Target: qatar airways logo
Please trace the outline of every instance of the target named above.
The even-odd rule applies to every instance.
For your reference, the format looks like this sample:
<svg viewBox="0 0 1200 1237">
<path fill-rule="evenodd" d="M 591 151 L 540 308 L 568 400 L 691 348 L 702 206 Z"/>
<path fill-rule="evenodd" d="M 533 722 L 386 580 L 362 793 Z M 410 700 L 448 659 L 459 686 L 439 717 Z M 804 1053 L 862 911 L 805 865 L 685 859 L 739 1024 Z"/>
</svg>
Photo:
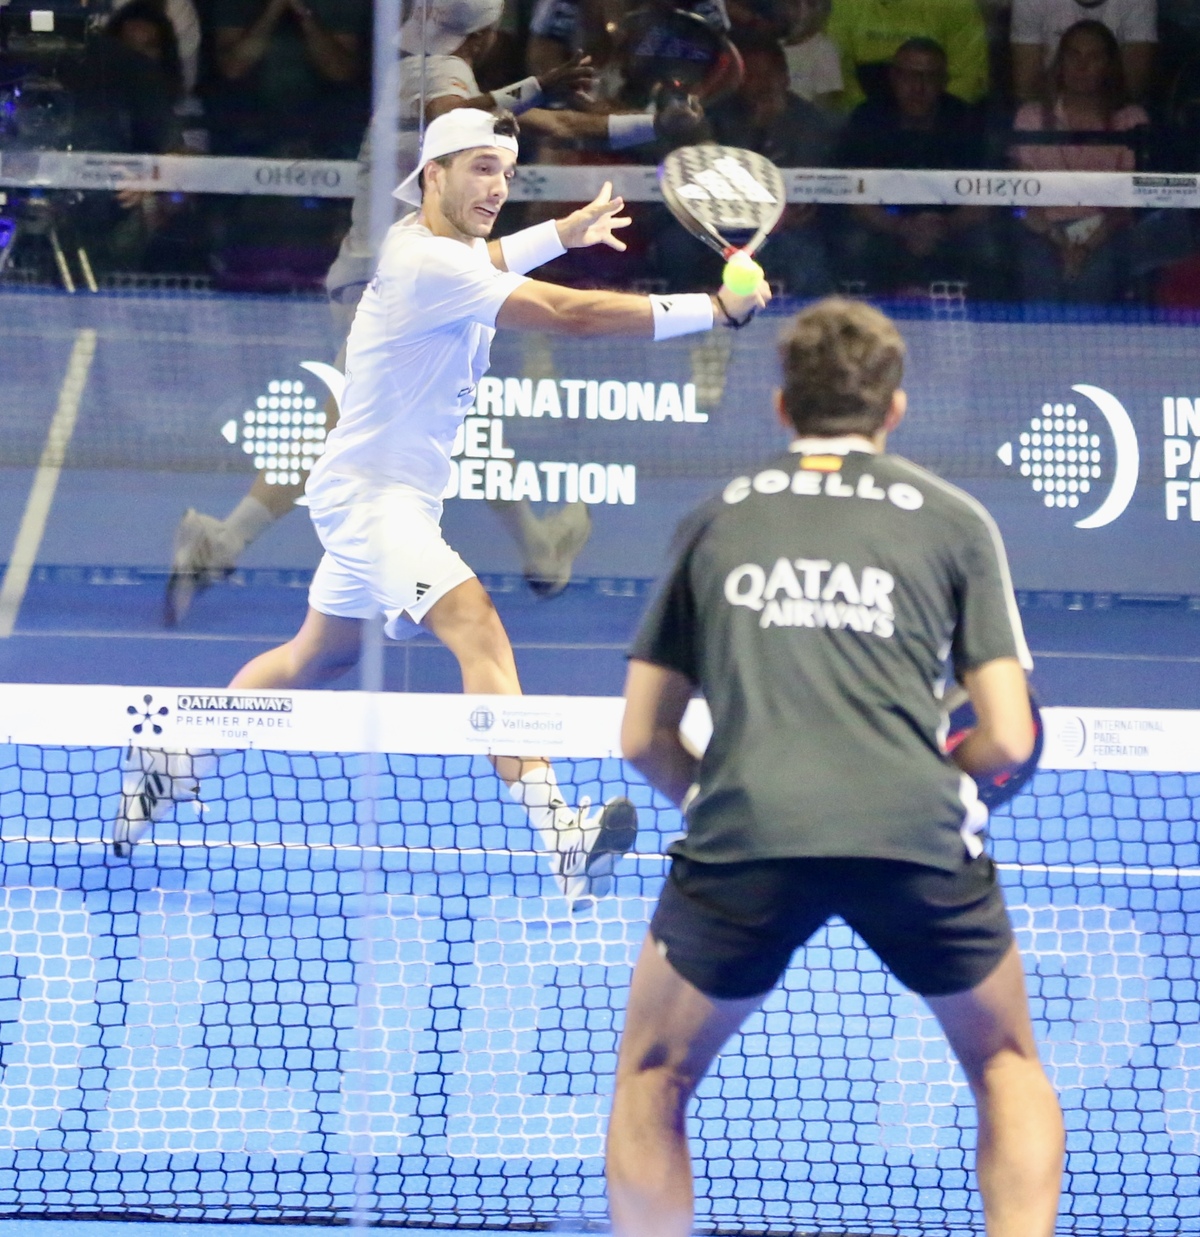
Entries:
<svg viewBox="0 0 1200 1237">
<path fill-rule="evenodd" d="M 896 579 L 884 569 L 868 566 L 857 573 L 848 563 L 819 559 L 779 557 L 769 568 L 755 563 L 743 563 L 729 572 L 724 583 L 724 598 L 730 606 L 747 608 L 757 614 L 759 628 L 818 628 L 853 631 L 888 638 L 894 634 L 895 612 L 892 597 Z"/>
</svg>

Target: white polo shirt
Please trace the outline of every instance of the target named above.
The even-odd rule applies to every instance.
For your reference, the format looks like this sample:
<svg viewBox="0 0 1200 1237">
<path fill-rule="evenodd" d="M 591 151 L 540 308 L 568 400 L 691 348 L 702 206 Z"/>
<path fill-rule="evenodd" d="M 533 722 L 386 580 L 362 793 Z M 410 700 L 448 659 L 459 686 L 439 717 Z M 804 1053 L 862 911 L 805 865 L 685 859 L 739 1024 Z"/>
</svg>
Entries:
<svg viewBox="0 0 1200 1237">
<path fill-rule="evenodd" d="M 359 304 L 348 341 L 341 416 L 305 488 L 311 506 L 338 501 L 346 479 L 403 483 L 437 500 L 449 481 L 451 452 L 457 429 L 473 404 L 476 385 L 489 368 L 491 343 L 500 306 L 527 278 L 492 266 L 484 239 L 470 245 L 434 235 L 413 215 L 390 228 L 376 272 Z"/>
</svg>

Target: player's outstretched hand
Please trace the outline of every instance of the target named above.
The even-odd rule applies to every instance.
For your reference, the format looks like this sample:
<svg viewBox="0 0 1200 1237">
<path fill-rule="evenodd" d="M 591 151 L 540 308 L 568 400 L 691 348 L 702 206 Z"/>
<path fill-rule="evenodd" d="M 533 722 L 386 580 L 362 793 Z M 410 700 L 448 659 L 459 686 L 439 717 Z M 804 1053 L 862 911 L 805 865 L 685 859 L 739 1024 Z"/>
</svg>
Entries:
<svg viewBox="0 0 1200 1237">
<path fill-rule="evenodd" d="M 720 289 L 720 299 L 726 314 L 739 324 L 743 324 L 759 310 L 765 307 L 772 298 L 772 292 L 766 280 L 762 279 L 755 290 L 745 295 L 736 295 L 726 285 Z M 717 316 L 718 322 L 725 319 L 718 306 Z M 733 325 L 727 321 L 725 325 Z"/>
<path fill-rule="evenodd" d="M 596 84 L 596 72 L 590 57 L 578 53 L 568 61 L 549 70 L 538 78 L 543 95 L 550 99 L 571 99 L 577 96 L 584 101 L 590 100 Z"/>
<path fill-rule="evenodd" d="M 626 227 L 631 223 L 630 217 L 618 215 L 624 209 L 625 203 L 621 197 L 612 197 L 612 182 L 605 182 L 600 192 L 593 201 L 557 222 L 557 227 L 562 244 L 568 249 L 586 247 L 601 243 L 619 251 L 626 251 L 627 245 L 613 234 L 615 230 Z"/>
</svg>

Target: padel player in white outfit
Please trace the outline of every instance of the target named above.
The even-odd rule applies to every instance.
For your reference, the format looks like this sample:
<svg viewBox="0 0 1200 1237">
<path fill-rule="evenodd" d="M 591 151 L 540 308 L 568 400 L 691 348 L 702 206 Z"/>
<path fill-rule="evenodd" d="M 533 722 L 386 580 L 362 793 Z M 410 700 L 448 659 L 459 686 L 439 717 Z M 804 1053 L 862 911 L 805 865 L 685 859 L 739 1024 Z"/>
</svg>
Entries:
<svg viewBox="0 0 1200 1237">
<path fill-rule="evenodd" d="M 452 108 L 508 109 L 520 116 L 525 132 L 560 141 L 580 141 L 617 150 L 657 140 L 659 113 L 610 113 L 543 108 L 542 102 L 573 102 L 591 89 L 595 75 L 586 59 L 579 59 L 489 93 L 481 90 L 473 70 L 492 45 L 503 8 L 501 0 L 428 0 L 427 12 L 414 14 L 400 31 L 400 50 L 405 56 L 401 76 L 400 129 L 397 135 L 398 180 L 416 166 L 419 120 L 431 121 Z M 163 616 L 170 627 L 183 620 L 196 594 L 233 571 L 243 551 L 274 522 L 290 512 L 300 496 L 301 486 L 269 484 L 260 473 L 247 493 L 223 520 L 189 508 L 177 529 Z M 553 596 L 567 585 L 573 560 L 588 539 L 592 522 L 584 503 L 569 504 L 539 519 L 527 501 L 491 504 L 518 542 L 529 586 L 542 597 Z M 360 297 L 374 271 L 378 256 L 370 237 L 371 144 L 369 131 L 360 152 L 350 226 L 325 282 L 339 343 L 345 340 Z M 663 102 L 674 113 L 663 122 L 679 125 L 678 102 Z M 337 418 L 338 408 L 331 400 L 326 409 L 331 427 Z"/>
<path fill-rule="evenodd" d="M 516 123 L 510 114 L 463 108 L 439 116 L 427 128 L 417 168 L 395 192 L 421 210 L 390 228 L 375 275 L 361 299 L 348 340 L 342 417 L 307 485 L 307 503 L 325 553 L 312 581 L 307 617 L 295 639 L 248 662 L 230 686 L 243 689 L 315 687 L 342 674 L 359 659 L 362 622 L 383 614 L 387 635 L 401 639 L 423 626 L 438 637 L 458 659 L 466 693 L 521 694 L 513 653 L 498 614 L 475 574 L 441 536 L 440 519 L 456 433 L 473 403 L 476 385 L 488 369 L 491 340 L 497 327 L 588 336 L 666 338 L 711 329 L 716 319 L 737 326 L 771 298 L 765 282 L 750 294 L 643 296 L 605 291 L 579 291 L 527 278 L 525 273 L 571 249 L 601 243 L 624 249 L 614 231 L 629 223 L 607 185 L 593 202 L 561 220 L 547 222 L 492 243 L 486 240 L 505 201 L 517 157 Z M 565 894 L 574 902 L 606 892 L 615 857 L 633 846 L 637 815 L 628 800 L 616 800 L 589 816 L 588 803 L 567 807 L 548 761 L 498 757 L 493 762 L 557 863 Z M 124 854 L 153 821 L 169 817 L 173 801 L 196 797 L 198 778 L 194 755 L 132 750 L 113 843 Z"/>
</svg>

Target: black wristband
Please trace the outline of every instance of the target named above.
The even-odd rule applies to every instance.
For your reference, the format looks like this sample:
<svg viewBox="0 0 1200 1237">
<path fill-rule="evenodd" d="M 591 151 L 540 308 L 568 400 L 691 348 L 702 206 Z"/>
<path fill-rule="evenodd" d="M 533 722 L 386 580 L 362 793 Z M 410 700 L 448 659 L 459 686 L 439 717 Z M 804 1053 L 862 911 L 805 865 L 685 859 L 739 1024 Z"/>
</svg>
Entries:
<svg viewBox="0 0 1200 1237">
<path fill-rule="evenodd" d="M 739 320 L 730 314 L 721 297 L 720 291 L 715 294 L 715 299 L 724 316 L 725 321 L 725 325 L 735 330 L 739 330 L 750 322 L 755 316 L 755 310 L 751 309 L 744 319 Z"/>
</svg>

